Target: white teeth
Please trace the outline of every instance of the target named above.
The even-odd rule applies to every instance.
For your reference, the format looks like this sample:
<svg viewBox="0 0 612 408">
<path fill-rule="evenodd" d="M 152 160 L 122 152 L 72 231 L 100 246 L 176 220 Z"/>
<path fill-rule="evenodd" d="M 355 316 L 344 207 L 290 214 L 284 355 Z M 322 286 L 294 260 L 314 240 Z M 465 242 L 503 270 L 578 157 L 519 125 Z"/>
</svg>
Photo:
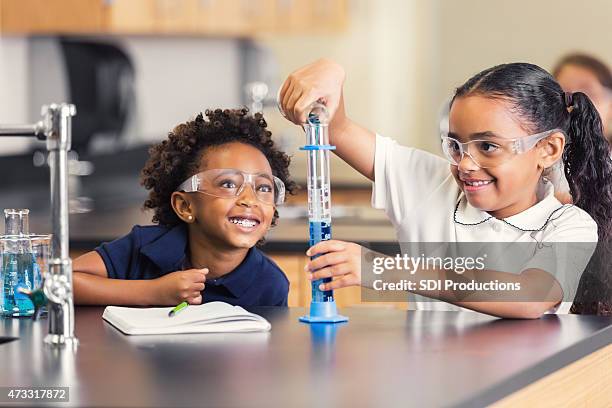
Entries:
<svg viewBox="0 0 612 408">
<path fill-rule="evenodd" d="M 479 186 L 486 185 L 492 183 L 492 180 L 483 180 L 481 181 L 475 181 L 471 182 L 469 181 L 465 181 L 465 184 L 471 186 Z"/>
<path fill-rule="evenodd" d="M 252 227 L 256 225 L 257 223 L 256 221 L 248 219 L 240 218 L 231 218 L 230 221 L 231 222 L 235 224 L 240 225 L 246 227 Z"/>
</svg>

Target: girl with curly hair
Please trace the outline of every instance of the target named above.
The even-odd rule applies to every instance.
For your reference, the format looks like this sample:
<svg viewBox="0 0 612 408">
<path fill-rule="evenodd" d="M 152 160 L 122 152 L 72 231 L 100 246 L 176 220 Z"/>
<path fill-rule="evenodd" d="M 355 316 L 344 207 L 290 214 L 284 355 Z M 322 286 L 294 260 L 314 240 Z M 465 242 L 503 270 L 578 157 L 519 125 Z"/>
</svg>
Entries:
<svg viewBox="0 0 612 408">
<path fill-rule="evenodd" d="M 158 225 L 135 226 L 129 234 L 112 242 L 103 244 L 74 261 L 74 282 L 76 302 L 82 304 L 147 305 L 176 305 L 184 300 L 193 305 L 216 300 L 243 306 L 266 305 L 287 305 L 289 282 L 280 268 L 255 247 L 262 243 L 266 233 L 277 221 L 276 205 L 283 203 L 285 194 L 293 192 L 296 186 L 289 176 L 289 157 L 277 149 L 261 114 L 249 115 L 247 109 L 231 110 L 215 109 L 198 115 L 195 119 L 176 126 L 167 139 L 149 149 L 151 155 L 141 173 L 141 183 L 150 193 L 143 207 L 153 210 L 153 222 Z"/>
</svg>

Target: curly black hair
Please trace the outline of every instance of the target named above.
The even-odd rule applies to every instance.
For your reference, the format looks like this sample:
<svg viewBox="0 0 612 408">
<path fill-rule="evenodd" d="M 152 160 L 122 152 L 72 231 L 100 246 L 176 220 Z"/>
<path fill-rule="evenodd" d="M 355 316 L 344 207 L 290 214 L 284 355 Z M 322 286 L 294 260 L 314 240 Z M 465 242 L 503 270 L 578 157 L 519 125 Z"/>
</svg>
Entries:
<svg viewBox="0 0 612 408">
<path fill-rule="evenodd" d="M 144 208 L 154 210 L 153 222 L 168 227 L 179 225 L 182 221 L 176 214 L 171 205 L 171 195 L 184 180 L 197 173 L 202 156 L 207 148 L 234 142 L 244 143 L 253 146 L 262 152 L 269 161 L 273 174 L 285 183 L 286 192 L 293 195 L 298 185 L 290 179 L 289 170 L 290 156 L 278 150 L 271 138 L 272 134 L 267 128 L 267 124 L 261 113 L 249 114 L 247 108 L 240 109 L 218 109 L 205 111 L 206 120 L 201 112 L 195 119 L 178 125 L 170 132 L 167 139 L 149 149 L 150 156 L 141 172 L 141 183 L 149 192 L 148 198 L 144 203 Z M 274 227 L 279 216 L 276 209 L 271 223 Z"/>
</svg>

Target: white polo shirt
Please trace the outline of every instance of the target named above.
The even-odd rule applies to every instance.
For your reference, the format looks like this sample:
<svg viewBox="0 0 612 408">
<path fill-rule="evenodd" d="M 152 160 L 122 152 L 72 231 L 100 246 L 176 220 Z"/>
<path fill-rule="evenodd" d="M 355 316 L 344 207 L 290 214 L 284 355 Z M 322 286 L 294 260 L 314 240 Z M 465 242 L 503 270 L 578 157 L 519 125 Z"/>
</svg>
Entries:
<svg viewBox="0 0 612 408">
<path fill-rule="evenodd" d="M 530 208 L 504 220 L 518 228 L 513 227 L 470 205 L 451 173 L 449 163 L 440 157 L 421 150 L 400 145 L 392 139 L 376 135 L 375 166 L 375 180 L 373 184 L 372 207 L 384 210 L 396 229 L 397 239 L 401 243 L 420 242 L 525 242 L 529 243 L 564 242 L 597 243 L 597 224 L 584 210 L 572 205 L 563 205 L 555 198 L 553 185 L 543 178 L 538 188 L 537 195 L 539 202 Z M 579 255 L 573 254 L 571 262 L 559 262 L 556 254 L 545 253 L 543 248 L 528 261 L 528 267 L 540 266 L 561 281 L 579 279 L 595 248 L 595 244 L 585 245 L 588 249 Z M 443 302 L 416 302 L 419 308 L 447 310 L 466 310 Z M 557 313 L 567 313 L 572 301 L 564 301 Z M 550 270 L 550 260 L 555 257 L 555 270 Z M 536 232 L 526 232 L 521 230 L 540 230 Z"/>
</svg>

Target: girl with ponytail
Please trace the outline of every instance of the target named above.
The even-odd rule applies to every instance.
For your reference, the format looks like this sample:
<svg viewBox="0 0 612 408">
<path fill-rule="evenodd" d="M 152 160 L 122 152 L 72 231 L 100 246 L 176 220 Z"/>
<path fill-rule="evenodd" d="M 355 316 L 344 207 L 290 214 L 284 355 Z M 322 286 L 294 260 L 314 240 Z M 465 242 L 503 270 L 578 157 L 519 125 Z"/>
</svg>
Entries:
<svg viewBox="0 0 612 408">
<path fill-rule="evenodd" d="M 292 73 L 280 89 L 279 103 L 288 120 L 298 124 L 305 122 L 311 104 L 317 100 L 325 103 L 332 119 L 329 125 L 330 141 L 337 155 L 373 182 L 373 206 L 384 210 L 395 227 L 404 254 L 415 254 L 410 248 L 413 243 L 453 243 L 478 242 L 497 248 L 492 243 L 533 244 L 535 249 L 522 251 L 529 259 L 519 268 L 458 269 L 456 265 L 433 268 L 416 267 L 407 274 L 395 261 L 354 243 L 333 240 L 321 242 L 308 250 L 307 255 L 313 257 L 307 267 L 309 279 L 325 279 L 319 289 L 327 290 L 356 285 L 379 289 L 381 275 L 391 283 L 399 283 L 417 299 L 432 298 L 443 302 L 414 302 L 419 309 L 469 309 L 501 317 L 518 318 L 536 318 L 547 312 L 567 313 L 576 294 L 575 311 L 603 313 L 610 308 L 609 245 L 612 235 L 612 166 L 600 118 L 588 97 L 582 93 L 566 94 L 549 73 L 537 66 L 525 63 L 502 64 L 480 72 L 457 88 L 451 104 L 448 127 L 441 131 L 442 152 L 445 158 L 399 144 L 362 127 L 346 116 L 342 91 L 345 75 L 343 68 L 330 60 L 320 60 Z M 554 186 L 546 177 L 547 171 L 562 158 L 574 204 L 563 204 L 555 198 Z M 454 285 L 471 282 L 484 288 L 487 282 L 503 282 L 519 289 L 511 296 L 499 289 L 466 295 Z M 454 280 L 449 289 L 427 290 L 419 283 L 435 279 Z M 511 262 L 515 255 L 508 253 L 505 260 Z M 379 270 L 381 265 L 390 265 L 382 274 Z M 599 241 L 598 256 L 591 258 Z M 405 283 L 410 278 L 415 284 Z"/>
<path fill-rule="evenodd" d="M 574 205 L 587 212 L 597 225 L 598 239 L 599 244 L 595 253 L 582 276 L 572 311 L 578 313 L 590 313 L 612 315 L 612 257 L 610 257 L 612 237 L 612 161 L 609 154 L 610 145 L 604 136 L 601 118 L 595 106 L 584 92 L 563 92 L 561 88 L 547 72 L 536 66 L 528 64 L 508 64 L 491 68 L 477 75 L 457 90 L 455 98 L 481 92 L 494 97 L 504 98 L 511 103 L 522 121 L 529 125 L 530 131 L 537 132 L 547 129 L 557 128 L 563 130 L 567 138 L 562 157 L 564 170 Z"/>
</svg>

